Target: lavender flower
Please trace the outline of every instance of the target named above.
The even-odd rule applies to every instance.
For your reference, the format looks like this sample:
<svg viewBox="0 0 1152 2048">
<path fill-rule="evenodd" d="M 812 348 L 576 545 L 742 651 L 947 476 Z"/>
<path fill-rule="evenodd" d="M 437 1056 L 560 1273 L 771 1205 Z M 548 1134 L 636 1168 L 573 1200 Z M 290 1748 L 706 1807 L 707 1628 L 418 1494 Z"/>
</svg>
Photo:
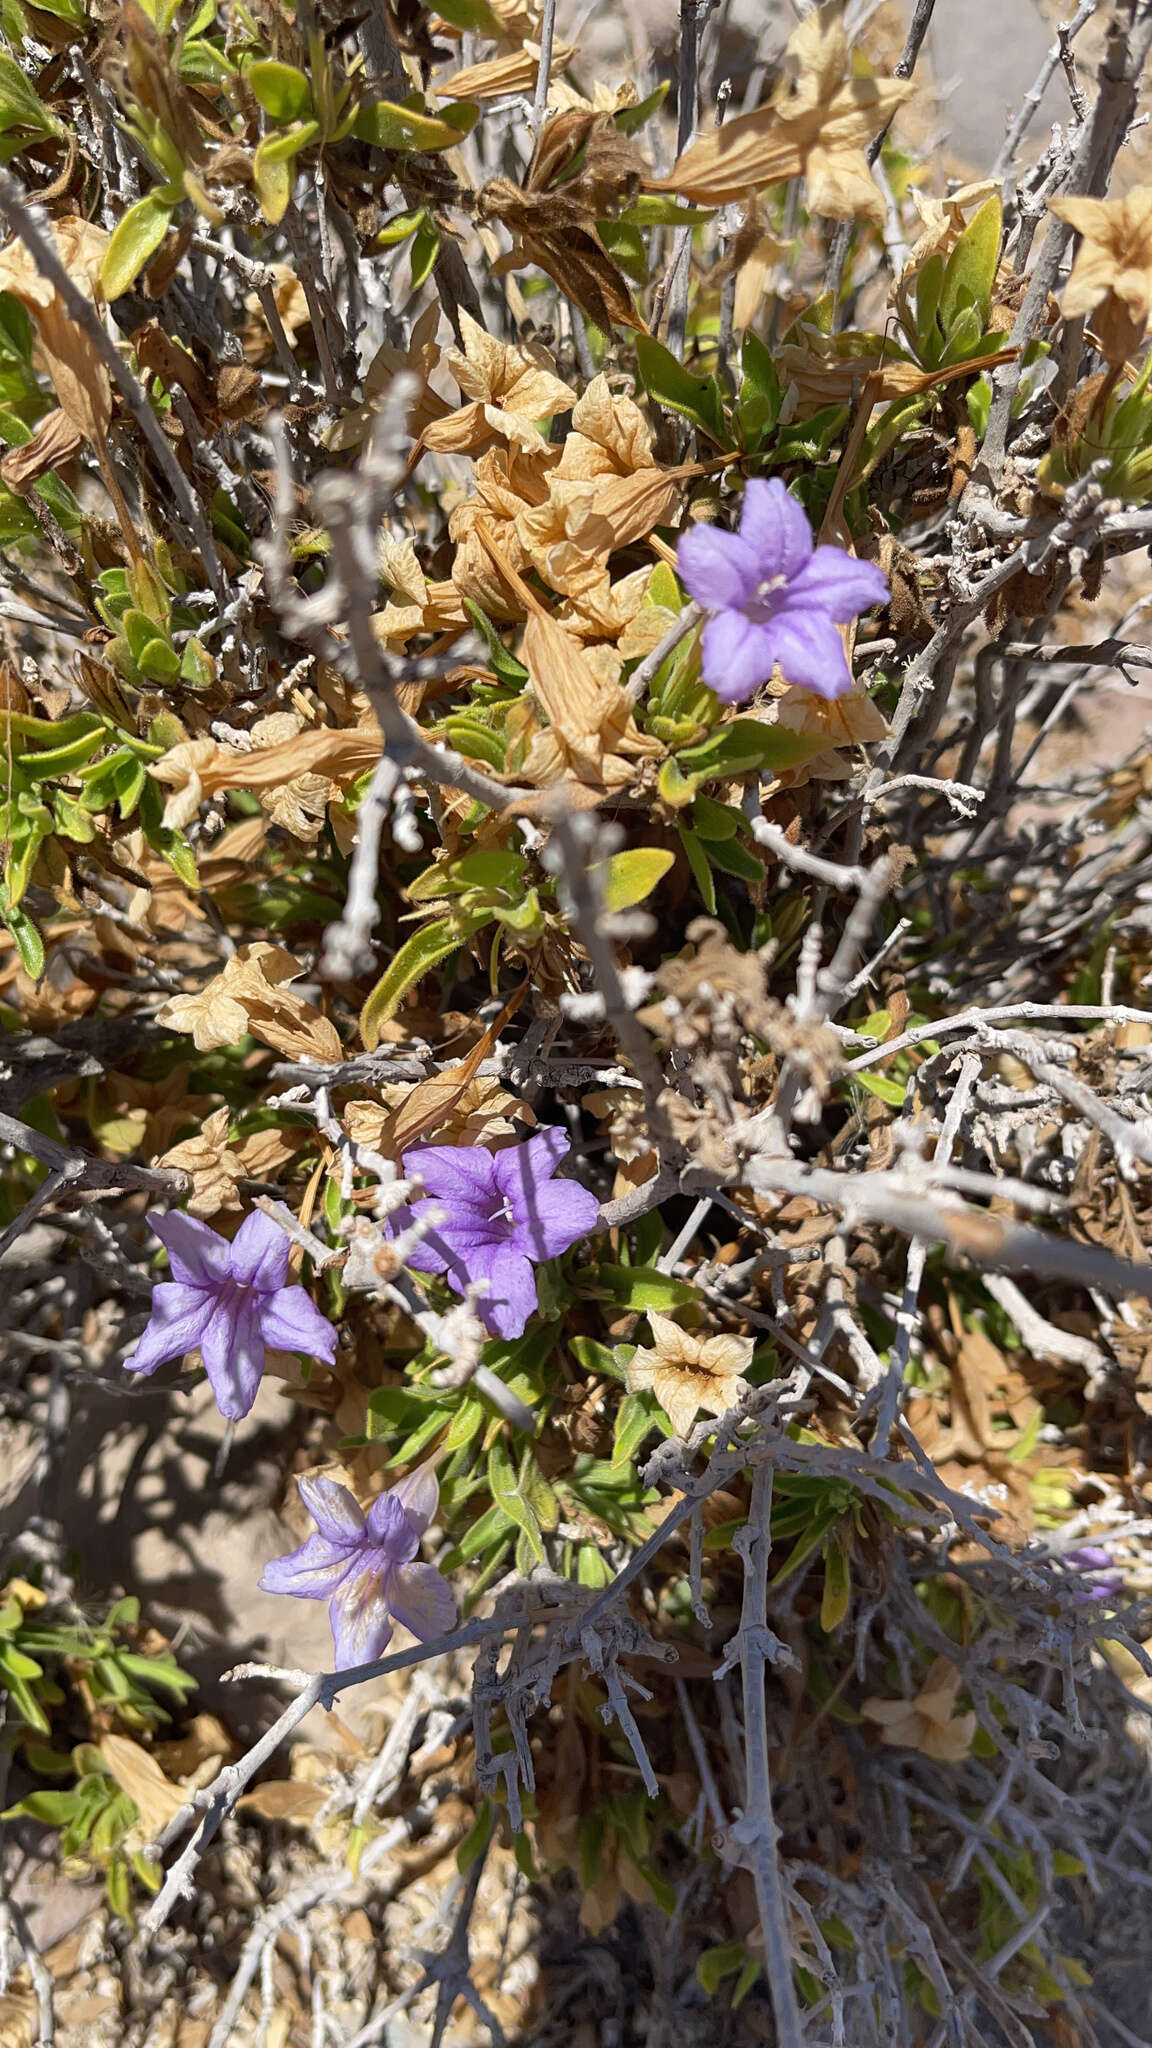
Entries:
<svg viewBox="0 0 1152 2048">
<path fill-rule="evenodd" d="M 596 1227 L 600 1208 L 593 1194 L 575 1182 L 551 1178 L 571 1147 L 567 1135 L 553 1126 L 524 1143 L 496 1152 L 484 1147 L 417 1147 L 403 1155 L 404 1176 L 421 1181 L 427 1196 L 393 1218 L 400 1229 L 415 1219 L 440 1215 L 435 1225 L 408 1256 L 408 1265 L 419 1271 L 442 1274 L 461 1296 L 471 1282 L 487 1282 L 488 1292 L 477 1304 L 477 1313 L 491 1334 L 508 1340 L 521 1335 L 538 1304 L 532 1263 L 556 1257 Z"/>
<path fill-rule="evenodd" d="M 336 1670 L 348 1669 L 381 1657 L 397 1621 L 422 1641 L 447 1633 L 457 1618 L 452 1591 L 434 1566 L 414 1561 L 421 1538 L 438 1508 L 438 1486 L 433 1469 L 424 1465 L 377 1498 L 366 1515 L 346 1487 L 327 1477 L 298 1478 L 298 1489 L 319 1531 L 294 1551 L 267 1564 L 259 1584 L 266 1591 L 329 1601 Z"/>
<path fill-rule="evenodd" d="M 753 479 L 746 484 L 738 534 L 701 523 L 680 538 L 677 555 L 678 572 L 690 595 L 710 613 L 702 637 L 703 677 L 725 704 L 741 701 L 770 679 L 777 663 L 786 681 L 803 687 L 832 700 L 849 691 L 852 679 L 838 627 L 890 596 L 883 572 L 834 546 L 815 547 L 808 517 L 779 480 Z"/>
<path fill-rule="evenodd" d="M 1118 1568 L 1111 1552 L 1102 1546 L 1086 1545 L 1065 1552 L 1058 1561 L 1063 1568 L 1081 1577 L 1084 1582 L 1073 1594 L 1073 1598 L 1082 1604 L 1119 1597 L 1124 1591 L 1124 1572 Z"/>
<path fill-rule="evenodd" d="M 149 1375 L 164 1363 L 199 1347 L 219 1410 L 228 1420 L 239 1420 L 251 1410 L 260 1383 L 266 1347 L 297 1352 L 331 1363 L 335 1356 L 336 1332 L 301 1286 L 286 1286 L 290 1246 L 285 1234 L 271 1217 L 258 1210 L 248 1216 L 231 1243 L 201 1222 L 179 1212 L 149 1215 L 148 1222 L 167 1248 L 173 1279 L 154 1288 L 151 1318 L 126 1365 L 129 1370 Z"/>
</svg>

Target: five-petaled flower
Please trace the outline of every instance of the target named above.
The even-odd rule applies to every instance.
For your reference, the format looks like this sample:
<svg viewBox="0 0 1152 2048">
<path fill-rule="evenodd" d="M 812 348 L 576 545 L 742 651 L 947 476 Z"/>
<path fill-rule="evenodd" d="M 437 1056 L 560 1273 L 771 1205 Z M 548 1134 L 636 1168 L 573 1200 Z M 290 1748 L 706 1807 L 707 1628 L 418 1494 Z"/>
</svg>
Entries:
<svg viewBox="0 0 1152 2048">
<path fill-rule="evenodd" d="M 377 1498 L 366 1514 L 346 1487 L 326 1476 L 300 1477 L 296 1484 L 319 1531 L 293 1552 L 268 1563 L 259 1582 L 263 1590 L 329 1602 L 336 1670 L 345 1670 L 381 1657 L 397 1621 L 422 1641 L 448 1633 L 457 1617 L 453 1592 L 433 1565 L 415 1561 L 421 1539 L 438 1506 L 438 1486 L 433 1469 L 424 1465 Z"/>
<path fill-rule="evenodd" d="M 852 679 L 838 627 L 889 598 L 888 584 L 881 570 L 834 546 L 815 547 L 808 517 L 780 480 L 753 479 L 746 486 L 738 533 L 699 523 L 679 539 L 677 569 L 689 593 L 709 614 L 702 636 L 702 676 L 723 702 L 738 703 L 771 678 L 778 664 L 785 682 L 807 688 L 827 700 L 842 696 L 851 689 Z"/>
<path fill-rule="evenodd" d="M 664 1316 L 650 1310 L 647 1317 L 654 1341 L 653 1348 L 638 1347 L 624 1369 L 628 1392 L 652 1390 L 679 1437 L 686 1436 L 700 1410 L 719 1417 L 750 1390 L 743 1375 L 755 1351 L 755 1340 L 722 1334 L 702 1339 Z"/>
<path fill-rule="evenodd" d="M 538 1306 L 533 1264 L 558 1256 L 597 1227 L 600 1207 L 592 1193 L 573 1181 L 552 1178 L 571 1146 L 567 1135 L 553 1126 L 526 1142 L 495 1152 L 486 1147 L 419 1146 L 403 1154 L 404 1175 L 421 1183 L 426 1194 L 392 1219 L 397 1228 L 406 1228 L 412 1219 L 431 1218 L 433 1226 L 406 1259 L 416 1271 L 441 1274 L 461 1296 L 473 1282 L 485 1283 L 487 1291 L 477 1300 L 477 1315 L 493 1335 L 507 1340 L 520 1336 Z"/>
<path fill-rule="evenodd" d="M 155 1286 L 150 1320 L 125 1366 L 144 1375 L 198 1347 L 221 1415 L 230 1420 L 242 1419 L 252 1407 L 262 1375 L 266 1348 L 297 1352 L 332 1363 L 338 1334 L 300 1285 L 287 1286 L 290 1245 L 286 1234 L 270 1216 L 257 1210 L 247 1217 L 231 1243 L 198 1220 L 178 1212 L 148 1215 L 149 1224 L 167 1248 L 173 1280 Z"/>
</svg>

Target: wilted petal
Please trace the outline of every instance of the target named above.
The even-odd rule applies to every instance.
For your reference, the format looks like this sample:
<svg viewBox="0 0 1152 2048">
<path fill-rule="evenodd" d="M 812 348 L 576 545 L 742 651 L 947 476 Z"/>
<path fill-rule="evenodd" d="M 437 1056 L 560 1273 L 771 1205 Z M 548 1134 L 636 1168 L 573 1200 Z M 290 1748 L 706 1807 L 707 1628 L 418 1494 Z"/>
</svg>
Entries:
<svg viewBox="0 0 1152 2048">
<path fill-rule="evenodd" d="M 706 622 L 702 637 L 702 667 L 704 680 L 724 703 L 735 703 L 743 700 L 772 677 L 775 658 L 766 626 L 752 623 L 741 611 L 723 610 Z"/>
<path fill-rule="evenodd" d="M 255 1400 L 263 1371 L 265 1346 L 259 1329 L 259 1297 L 240 1297 L 236 1302 L 218 1304 L 201 1341 L 202 1357 L 219 1411 L 227 1420 L 239 1420 L 248 1414 Z"/>
<path fill-rule="evenodd" d="M 333 1544 L 354 1545 L 364 1537 L 366 1517 L 350 1491 L 337 1481 L 322 1475 L 301 1476 L 297 1480 L 298 1491 L 322 1536 Z"/>
<path fill-rule="evenodd" d="M 518 1249 L 538 1261 L 559 1256 L 571 1246 L 597 1228 L 599 1221 L 599 1203 L 591 1192 L 574 1181 L 555 1180 L 534 1188 L 517 1203 L 517 1228 L 514 1241 Z"/>
<path fill-rule="evenodd" d="M 263 1343 L 270 1348 L 293 1351 L 330 1363 L 334 1360 L 337 1342 L 337 1331 L 315 1305 L 303 1286 L 282 1287 L 270 1297 L 260 1294 L 254 1297 Z"/>
<path fill-rule="evenodd" d="M 756 553 L 743 537 L 708 524 L 698 524 L 681 536 L 677 549 L 677 571 L 691 597 L 709 609 L 741 606 L 752 598 L 763 575 Z"/>
<path fill-rule="evenodd" d="M 200 1345 L 216 1307 L 216 1300 L 211 1292 L 178 1282 L 159 1283 L 153 1290 L 151 1317 L 131 1356 L 125 1360 L 125 1369 L 150 1375 L 163 1363 L 183 1356 Z"/>
<path fill-rule="evenodd" d="M 430 1564 L 416 1563 L 400 1567 L 393 1575 L 389 1594 L 392 1613 L 396 1621 L 421 1641 L 426 1641 L 448 1633 L 456 1621 L 457 1612 L 455 1599 L 449 1586 L 437 1569 Z"/>
<path fill-rule="evenodd" d="M 812 531 L 807 515 L 780 480 L 752 479 L 746 484 L 739 527 L 740 537 L 754 553 L 758 564 L 758 581 L 781 575 L 791 580 L 803 567 L 813 553 Z M 713 603 L 729 602 L 714 598 Z"/>
<path fill-rule="evenodd" d="M 391 1489 L 393 1496 L 400 1504 L 420 1537 L 434 1518 L 439 1504 L 439 1489 L 434 1466 L 426 1464 L 409 1473 Z"/>
<path fill-rule="evenodd" d="M 877 565 L 859 560 L 838 547 L 822 546 L 816 549 L 809 563 L 791 582 L 787 593 L 786 608 L 788 614 L 799 600 L 818 608 L 838 623 L 846 624 L 865 611 L 888 602 L 890 595 L 887 579 Z"/>
<path fill-rule="evenodd" d="M 415 1555 L 420 1533 L 407 1513 L 396 1488 L 380 1494 L 370 1508 L 367 1518 L 367 1533 L 373 1549 L 383 1553 L 389 1565 L 407 1562 Z"/>
<path fill-rule="evenodd" d="M 168 1252 L 171 1270 L 175 1280 L 198 1287 L 219 1286 L 231 1276 L 232 1245 L 206 1224 L 179 1211 L 165 1213 L 149 1212 L 148 1223 Z"/>
<path fill-rule="evenodd" d="M 521 1335 L 538 1306 L 534 1272 L 530 1260 L 510 1244 L 504 1244 L 497 1249 L 490 1262 L 489 1273 L 491 1292 L 478 1305 L 478 1311 L 486 1326 L 498 1337 L 509 1341 Z"/>
<path fill-rule="evenodd" d="M 657 1399 L 667 1415 L 677 1436 L 684 1438 L 690 1430 L 700 1407 L 699 1383 L 690 1370 L 661 1363 L 654 1372 L 653 1387 Z"/>
<path fill-rule="evenodd" d="M 825 614 L 814 610 L 783 613 L 761 630 L 787 682 L 807 688 L 825 699 L 839 698 L 850 690 L 852 681 L 842 640 L 834 624 Z"/>
<path fill-rule="evenodd" d="M 283 1288 L 287 1277 L 290 1251 L 289 1238 L 274 1219 L 261 1210 L 254 1210 L 243 1222 L 231 1246 L 231 1273 L 236 1282 L 268 1291 Z"/>
<path fill-rule="evenodd" d="M 382 1655 L 393 1633 L 385 1578 L 377 1567 L 369 1566 L 350 1576 L 336 1590 L 331 1600 L 330 1616 L 333 1632 L 335 1669 L 342 1670 L 371 1662 Z"/>
<path fill-rule="evenodd" d="M 268 1562 L 259 1582 L 264 1591 L 312 1599 L 330 1599 L 355 1565 L 355 1555 L 332 1544 L 321 1534 L 311 1536 L 298 1550 Z"/>
</svg>

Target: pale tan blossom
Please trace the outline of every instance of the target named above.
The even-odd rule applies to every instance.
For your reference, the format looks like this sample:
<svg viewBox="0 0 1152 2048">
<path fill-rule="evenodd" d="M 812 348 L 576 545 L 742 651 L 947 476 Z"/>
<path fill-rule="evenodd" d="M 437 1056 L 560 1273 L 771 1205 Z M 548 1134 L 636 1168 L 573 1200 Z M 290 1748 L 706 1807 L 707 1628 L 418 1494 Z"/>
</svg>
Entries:
<svg viewBox="0 0 1152 2048">
<path fill-rule="evenodd" d="M 961 1673 L 947 1659 L 939 1658 L 932 1664 L 922 1688 L 913 1700 L 885 1700 L 875 1697 L 864 1700 L 860 1710 L 864 1718 L 876 1724 L 881 1729 L 881 1739 L 886 1745 L 912 1748 L 941 1762 L 959 1762 L 968 1756 L 977 1726 L 977 1715 L 972 1711 L 955 1714 L 956 1701 L 962 1685 Z"/>
<path fill-rule="evenodd" d="M 724 1335 L 701 1338 L 685 1330 L 669 1318 L 650 1310 L 647 1317 L 654 1341 L 653 1348 L 638 1347 L 624 1371 L 629 1391 L 652 1390 L 678 1436 L 686 1436 L 700 1410 L 719 1417 L 736 1404 L 749 1389 L 743 1376 L 755 1350 L 755 1339 Z"/>
</svg>

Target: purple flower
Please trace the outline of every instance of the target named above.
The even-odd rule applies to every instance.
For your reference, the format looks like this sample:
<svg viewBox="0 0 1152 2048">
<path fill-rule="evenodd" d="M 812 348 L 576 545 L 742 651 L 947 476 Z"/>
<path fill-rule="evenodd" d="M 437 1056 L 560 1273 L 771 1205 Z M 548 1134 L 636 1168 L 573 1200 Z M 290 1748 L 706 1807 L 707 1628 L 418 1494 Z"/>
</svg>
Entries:
<svg viewBox="0 0 1152 2048">
<path fill-rule="evenodd" d="M 779 480 L 753 479 L 746 485 L 738 534 L 701 523 L 679 539 L 677 569 L 690 595 L 710 613 L 702 637 L 703 677 L 724 703 L 738 703 L 770 679 L 778 663 L 785 680 L 832 700 L 849 691 L 852 679 L 838 627 L 889 598 L 888 583 L 880 570 L 834 546 L 815 547 L 808 517 Z"/>
<path fill-rule="evenodd" d="M 418 1146 L 403 1155 L 404 1177 L 421 1181 L 427 1196 L 393 1219 L 398 1227 L 439 1211 L 441 1220 L 408 1255 L 408 1264 L 420 1272 L 441 1273 L 461 1296 L 471 1282 L 486 1281 L 489 1292 L 477 1302 L 477 1314 L 491 1333 L 506 1340 L 520 1336 L 538 1306 L 533 1264 L 558 1256 L 597 1226 L 600 1208 L 593 1194 L 573 1181 L 552 1179 L 558 1165 L 571 1148 L 567 1135 L 553 1126 L 526 1142 L 495 1152 L 485 1147 Z"/>
<path fill-rule="evenodd" d="M 301 1286 L 288 1286 L 289 1240 L 273 1218 L 258 1210 L 248 1216 L 231 1243 L 201 1222 L 176 1211 L 147 1217 L 151 1227 L 167 1248 L 173 1280 L 155 1286 L 150 1320 L 125 1366 L 144 1375 L 198 1347 L 221 1414 L 229 1420 L 241 1420 L 253 1405 L 262 1375 L 266 1348 L 294 1351 L 331 1363 L 335 1357 L 336 1332 Z"/>
<path fill-rule="evenodd" d="M 438 1485 L 432 1468 L 424 1465 L 377 1498 L 366 1515 L 347 1488 L 327 1477 L 298 1478 L 298 1489 L 319 1530 L 302 1547 L 267 1564 L 259 1584 L 266 1591 L 329 1602 L 337 1671 L 374 1661 L 385 1650 L 397 1621 L 422 1641 L 447 1633 L 457 1616 L 452 1592 L 434 1565 L 414 1562 L 420 1540 L 438 1508 Z"/>
<path fill-rule="evenodd" d="M 1074 1592 L 1073 1598 L 1082 1604 L 1119 1596 L 1124 1590 L 1124 1572 L 1117 1568 L 1115 1559 L 1109 1549 L 1096 1545 L 1085 1545 L 1065 1552 L 1058 1560 L 1063 1568 L 1081 1577 L 1085 1583 Z"/>
</svg>

